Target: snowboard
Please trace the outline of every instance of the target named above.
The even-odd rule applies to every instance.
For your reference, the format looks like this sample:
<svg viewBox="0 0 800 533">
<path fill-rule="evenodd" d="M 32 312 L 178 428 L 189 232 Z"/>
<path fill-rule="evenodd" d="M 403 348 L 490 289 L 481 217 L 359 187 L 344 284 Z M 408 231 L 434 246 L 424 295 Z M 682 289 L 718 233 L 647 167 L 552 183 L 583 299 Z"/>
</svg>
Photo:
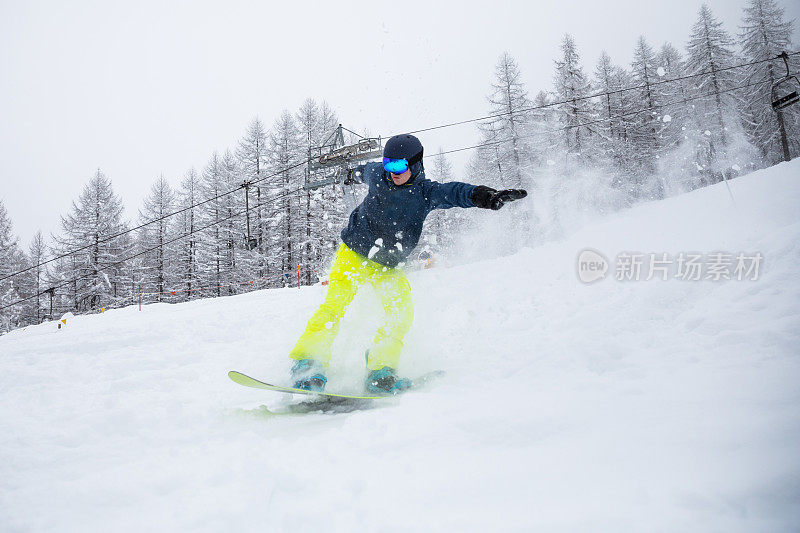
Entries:
<svg viewBox="0 0 800 533">
<path fill-rule="evenodd" d="M 358 411 L 372 410 L 378 407 L 388 405 L 388 402 L 376 402 L 370 399 L 354 399 L 319 396 L 301 402 L 279 406 L 275 409 L 262 404 L 257 410 L 247 411 L 250 414 L 267 417 L 315 414 L 330 415 L 352 413 Z"/>
<path fill-rule="evenodd" d="M 305 395 L 326 398 L 331 400 L 348 401 L 361 401 L 385 399 L 394 397 L 396 395 L 353 395 L 327 392 L 311 391 L 267 383 L 256 379 L 237 371 L 229 371 L 228 375 L 230 379 L 239 384 L 244 386 L 274 391 L 284 393 Z M 418 389 L 434 379 L 443 376 L 446 372 L 439 370 L 427 373 L 412 380 L 412 386 L 410 390 Z"/>
</svg>

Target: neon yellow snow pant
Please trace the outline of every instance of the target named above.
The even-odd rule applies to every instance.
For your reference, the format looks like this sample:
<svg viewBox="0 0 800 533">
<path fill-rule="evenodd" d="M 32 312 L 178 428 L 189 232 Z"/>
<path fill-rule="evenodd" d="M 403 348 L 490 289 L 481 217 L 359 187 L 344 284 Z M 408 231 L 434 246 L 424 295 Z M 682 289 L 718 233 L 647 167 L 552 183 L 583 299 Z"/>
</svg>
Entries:
<svg viewBox="0 0 800 533">
<path fill-rule="evenodd" d="M 369 281 L 379 295 L 385 312 L 384 322 L 376 334 L 369 352 L 367 366 L 371 371 L 387 366 L 397 369 L 403 338 L 413 323 L 413 307 L 411 299 L 411 288 L 405 273 L 398 269 L 389 269 L 358 254 L 342 244 L 337 252 L 329 279 L 329 284 L 325 300 L 309 321 L 305 330 L 288 357 L 297 360 L 312 358 L 327 366 L 331 358 L 331 347 L 338 331 L 340 321 L 361 285 Z"/>
</svg>

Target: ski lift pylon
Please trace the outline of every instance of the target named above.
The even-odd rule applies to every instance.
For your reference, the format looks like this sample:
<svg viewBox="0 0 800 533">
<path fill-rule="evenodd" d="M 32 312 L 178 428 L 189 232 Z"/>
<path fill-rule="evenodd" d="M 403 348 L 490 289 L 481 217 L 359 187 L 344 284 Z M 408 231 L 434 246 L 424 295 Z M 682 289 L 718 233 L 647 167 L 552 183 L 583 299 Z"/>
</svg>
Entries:
<svg viewBox="0 0 800 533">
<path fill-rule="evenodd" d="M 785 108 L 800 101 L 800 82 L 796 76 L 791 74 L 789 68 L 787 51 L 783 51 L 778 57 L 784 60 L 786 71 L 785 76 L 773 84 L 771 90 L 772 102 L 772 106 L 775 111 Z"/>
</svg>

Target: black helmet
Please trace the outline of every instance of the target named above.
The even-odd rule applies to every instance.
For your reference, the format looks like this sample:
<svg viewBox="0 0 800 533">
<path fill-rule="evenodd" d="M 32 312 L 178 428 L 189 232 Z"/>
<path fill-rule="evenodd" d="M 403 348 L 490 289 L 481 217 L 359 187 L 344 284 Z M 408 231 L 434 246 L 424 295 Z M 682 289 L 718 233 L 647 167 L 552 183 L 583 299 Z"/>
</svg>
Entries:
<svg viewBox="0 0 800 533">
<path fill-rule="evenodd" d="M 393 136 L 387 140 L 383 152 L 383 156 L 394 159 L 406 159 L 411 167 L 417 163 L 422 161 L 423 155 L 423 146 L 417 137 L 407 134 Z"/>
</svg>

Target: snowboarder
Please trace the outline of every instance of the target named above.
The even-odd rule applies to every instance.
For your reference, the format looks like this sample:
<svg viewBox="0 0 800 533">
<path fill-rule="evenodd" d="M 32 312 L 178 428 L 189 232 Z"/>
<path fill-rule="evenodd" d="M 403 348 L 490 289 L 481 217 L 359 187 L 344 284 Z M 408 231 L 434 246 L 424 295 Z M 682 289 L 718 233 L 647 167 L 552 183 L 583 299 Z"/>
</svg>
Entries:
<svg viewBox="0 0 800 533">
<path fill-rule="evenodd" d="M 306 328 L 289 355 L 295 362 L 290 372 L 295 388 L 313 391 L 323 391 L 327 381 L 325 370 L 331 358 L 331 347 L 346 309 L 362 284 L 370 283 L 380 296 L 385 313 L 384 323 L 379 329 L 367 354 L 366 390 L 372 393 L 395 394 L 411 387 L 411 380 L 398 377 L 396 373 L 404 336 L 412 325 L 413 315 L 410 284 L 402 268 L 405 260 L 417 245 L 425 218 L 434 209 L 477 207 L 498 210 L 506 203 L 526 197 L 526 191 L 521 189 L 497 190 L 489 187 L 458 182 L 440 183 L 426 179 L 423 164 L 423 145 L 413 135 L 398 135 L 389 139 L 384 147 L 382 163 L 371 162 L 349 171 L 346 183 L 365 183 L 369 188 L 366 198 L 351 213 L 347 227 L 341 233 L 342 242 L 335 256 L 325 299 L 308 323 Z"/>
</svg>

